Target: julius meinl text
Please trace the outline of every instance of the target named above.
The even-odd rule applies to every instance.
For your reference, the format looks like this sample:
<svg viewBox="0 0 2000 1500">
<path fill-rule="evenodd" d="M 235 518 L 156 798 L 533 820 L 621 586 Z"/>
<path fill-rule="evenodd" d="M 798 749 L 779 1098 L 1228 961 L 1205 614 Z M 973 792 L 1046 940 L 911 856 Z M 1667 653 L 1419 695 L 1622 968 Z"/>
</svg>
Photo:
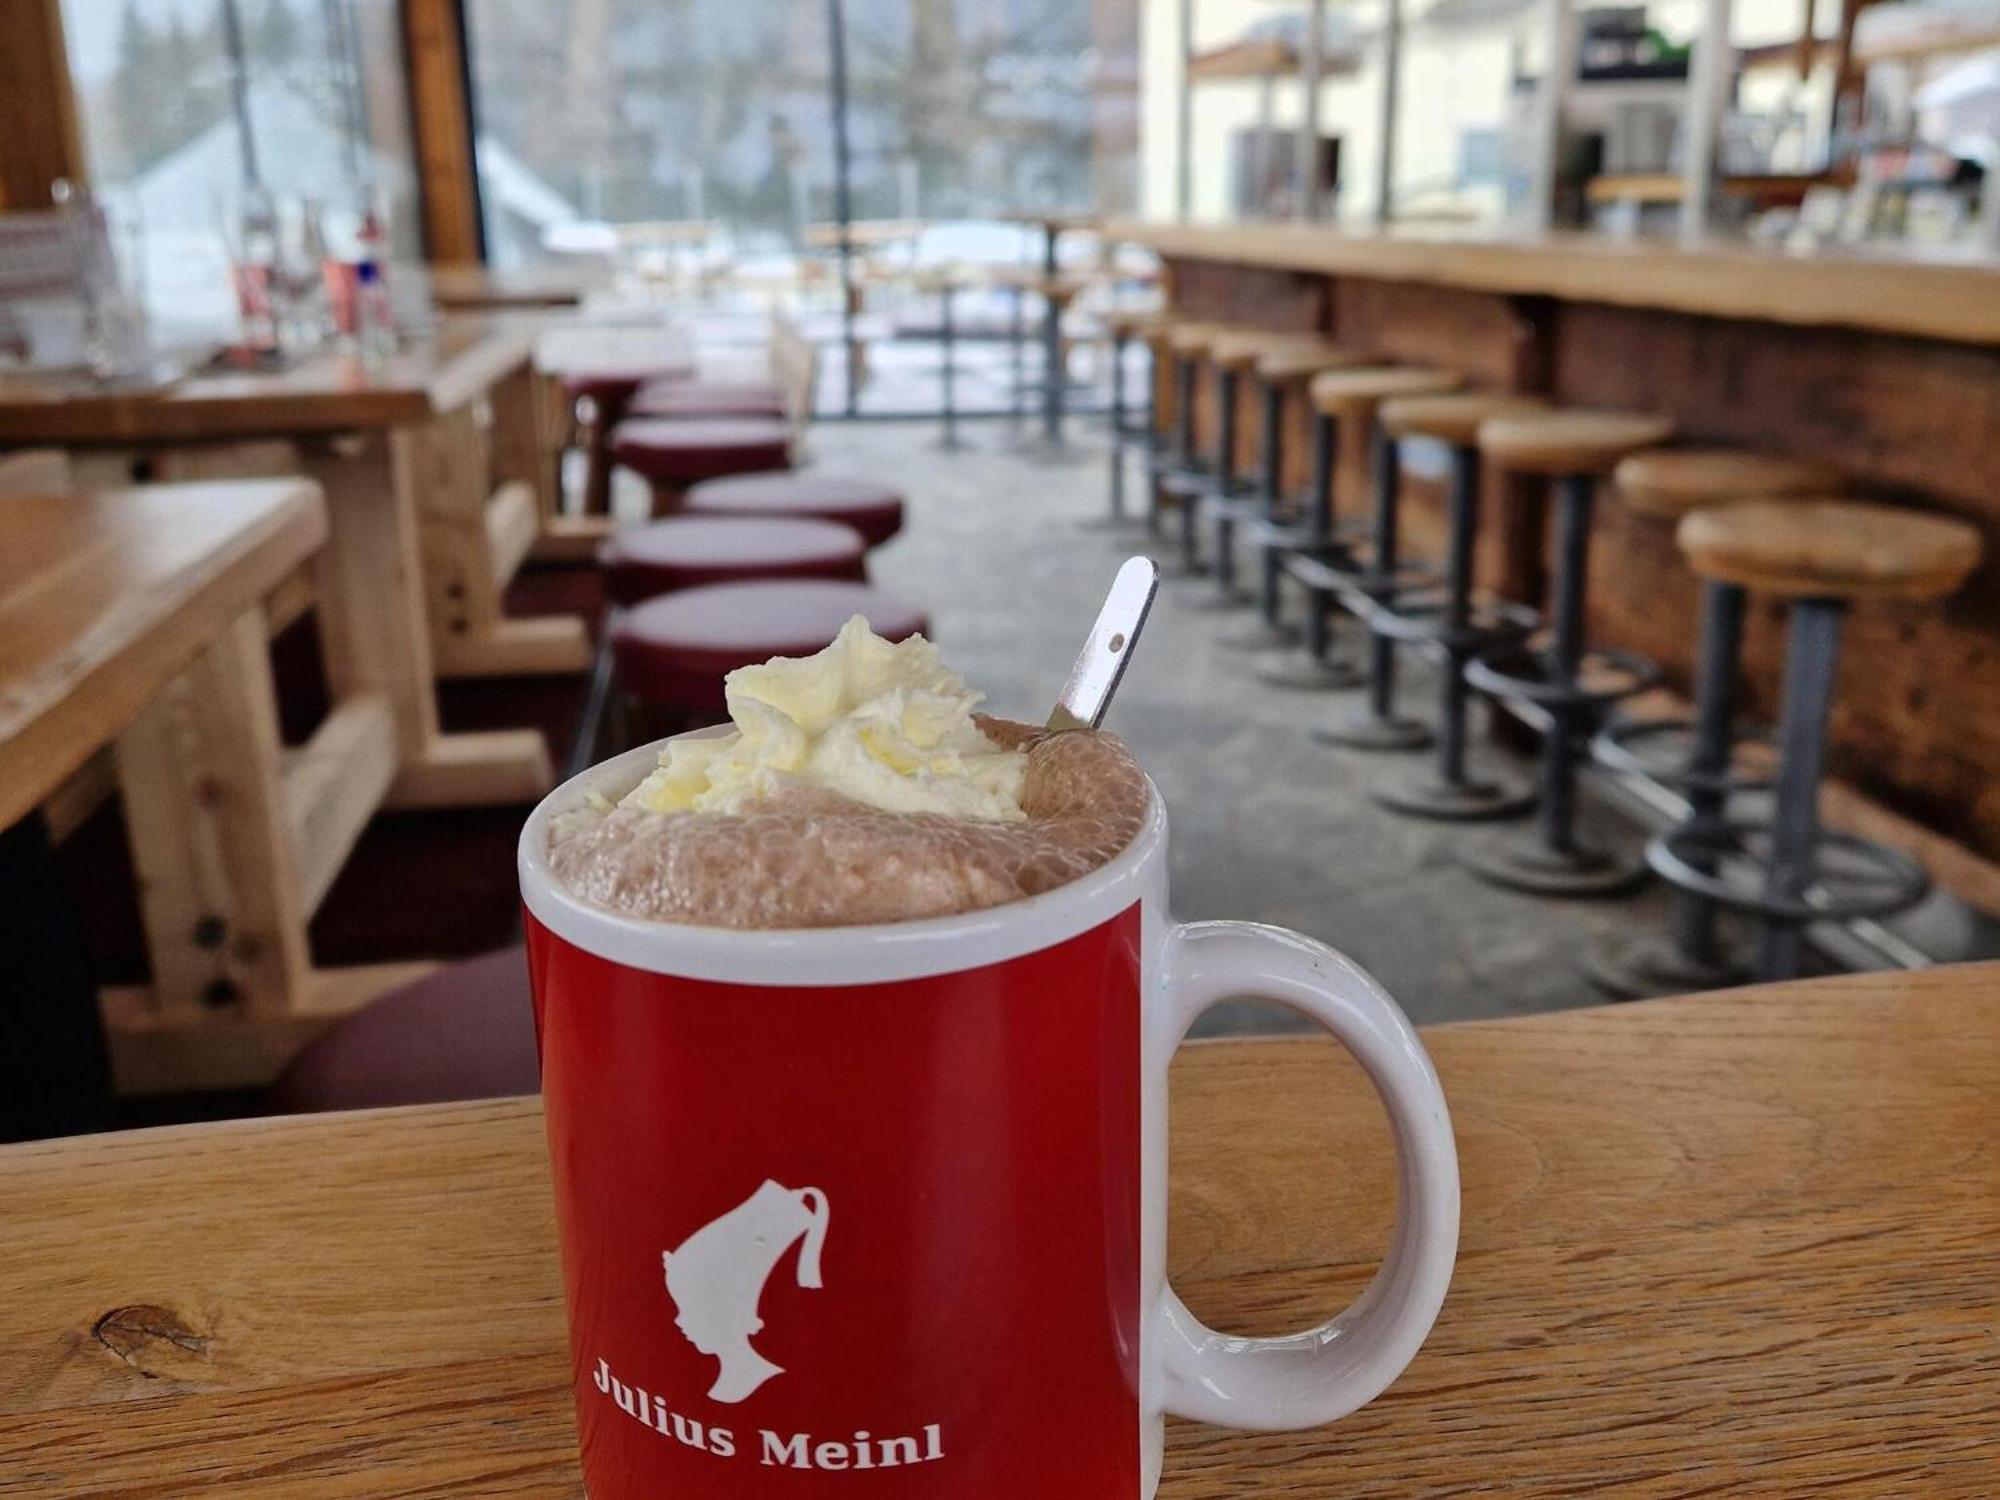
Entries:
<svg viewBox="0 0 2000 1500">
<path fill-rule="evenodd" d="M 762 1465 L 826 1471 L 861 1471 L 937 1461 L 945 1457 L 940 1423 L 926 1424 L 917 1435 L 879 1437 L 863 1431 L 841 1440 L 823 1440 L 804 1433 L 782 1434 L 761 1428 L 756 1435 L 756 1456 Z M 663 1436 L 718 1458 L 734 1459 L 747 1453 L 733 1430 L 697 1421 L 672 1411 L 647 1391 L 619 1380 L 611 1372 L 607 1361 L 601 1358 L 592 1380 L 599 1392 L 611 1398 L 622 1412 Z"/>
</svg>

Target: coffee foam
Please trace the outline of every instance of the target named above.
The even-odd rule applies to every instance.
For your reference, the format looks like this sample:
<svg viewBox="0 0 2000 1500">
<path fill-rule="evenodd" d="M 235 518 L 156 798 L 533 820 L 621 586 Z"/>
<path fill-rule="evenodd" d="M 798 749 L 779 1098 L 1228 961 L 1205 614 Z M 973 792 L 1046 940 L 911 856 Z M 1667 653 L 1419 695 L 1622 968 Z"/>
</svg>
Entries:
<svg viewBox="0 0 2000 1500">
<path fill-rule="evenodd" d="M 1115 737 L 1086 730 L 1049 735 L 1029 726 L 982 717 L 979 726 L 1003 746 L 1027 746 L 1027 767 L 1020 798 L 1026 821 L 1000 822 L 882 811 L 818 788 L 786 788 L 744 813 L 659 813 L 624 805 L 582 825 L 557 829 L 549 860 L 555 876 L 572 894 L 599 908 L 642 919 L 744 929 L 804 928 L 883 923 L 956 914 L 1002 904 L 1062 886 L 1107 863 L 1130 844 L 1144 822 L 1149 796 L 1147 781 L 1128 749 Z"/>
</svg>

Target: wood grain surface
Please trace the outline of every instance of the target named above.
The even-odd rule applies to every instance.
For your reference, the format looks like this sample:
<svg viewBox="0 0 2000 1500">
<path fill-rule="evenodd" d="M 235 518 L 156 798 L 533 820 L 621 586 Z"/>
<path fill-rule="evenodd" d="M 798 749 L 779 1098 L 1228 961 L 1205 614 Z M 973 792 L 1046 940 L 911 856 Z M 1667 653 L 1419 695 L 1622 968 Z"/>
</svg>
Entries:
<svg viewBox="0 0 2000 1500">
<path fill-rule="evenodd" d="M 155 692 L 314 553 L 326 539 L 326 515 L 317 488 L 304 480 L 148 487 L 129 491 L 13 497 L 4 502 L 5 543 L 0 548 L 0 826 L 9 825 L 61 785 L 84 761 L 128 726 Z"/>
<path fill-rule="evenodd" d="M 1717 240 L 1688 246 L 1576 233 L 1538 237 L 1498 236 L 1489 231 L 1395 230 L 1369 233 L 1287 224 L 1190 224 L 1116 220 L 1103 227 L 1106 238 L 1143 244 L 1167 256 L 1311 273 L 1416 281 L 1448 287 L 1793 324 L 1856 328 L 1980 345 L 2000 344 L 2000 270 L 1989 261 L 1902 250 L 1896 253 L 1825 250 L 1808 256 Z"/>
<path fill-rule="evenodd" d="M 1427 1347 L 1386 1396 L 1335 1428 L 1299 1434 L 1251 1435 L 1173 1424 L 1165 1500 L 1508 1495 L 1988 1496 L 2000 1488 L 2000 1102 L 2000 965 L 1812 983 L 1432 1030 L 1427 1035 L 1454 1109 L 1465 1183 L 1464 1244 L 1452 1293 Z M 579 1494 L 540 1111 L 530 1100 L 137 1133 L 0 1149 L 0 1496 L 568 1497 Z M 1195 1044 L 1175 1064 L 1171 1258 L 1177 1285 L 1198 1314 L 1233 1331 L 1276 1334 L 1316 1321 L 1363 1286 L 1388 1239 L 1394 1183 L 1385 1128 L 1357 1072 L 1326 1042 L 1293 1039 Z"/>
<path fill-rule="evenodd" d="M 79 446 L 198 441 L 322 433 L 413 424 L 478 399 L 510 372 L 530 362 L 538 326 L 534 318 L 516 315 L 446 317 L 433 333 L 406 346 L 376 368 L 352 352 L 325 350 L 283 371 L 201 373 L 152 389 L 107 389 L 69 377 L 24 374 L 0 376 L 0 444 Z"/>
</svg>

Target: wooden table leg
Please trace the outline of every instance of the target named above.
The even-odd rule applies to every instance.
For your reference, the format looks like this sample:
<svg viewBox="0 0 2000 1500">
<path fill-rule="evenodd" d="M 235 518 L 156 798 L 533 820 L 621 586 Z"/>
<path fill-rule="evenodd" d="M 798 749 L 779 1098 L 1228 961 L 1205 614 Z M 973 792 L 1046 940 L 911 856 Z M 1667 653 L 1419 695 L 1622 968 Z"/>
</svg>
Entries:
<svg viewBox="0 0 2000 1500">
<path fill-rule="evenodd" d="M 152 973 L 150 987 L 108 990 L 101 997 L 114 1082 L 125 1093 L 260 1086 L 272 1080 L 296 1051 L 329 1021 L 429 969 L 427 962 L 320 971 L 311 964 L 306 924 L 396 774 L 394 727 L 387 697 L 372 692 L 342 700 L 305 747 L 288 751 L 280 740 L 262 608 L 243 614 L 146 708 L 118 743 L 118 765 Z"/>
<path fill-rule="evenodd" d="M 319 621 L 329 680 L 336 698 L 375 692 L 385 697 L 394 731 L 398 769 L 386 805 L 401 807 L 501 805 L 533 801 L 552 785 L 551 761 L 545 739 L 531 728 L 447 735 L 439 727 L 414 492 L 415 475 L 407 463 L 393 461 L 390 439 L 372 432 L 308 454 L 308 469 L 326 490 L 330 524 L 330 543 L 319 558 Z"/>
<path fill-rule="evenodd" d="M 505 588 L 533 546 L 540 529 L 539 501 L 531 478 L 516 478 L 490 488 L 489 431 L 496 422 L 482 422 L 478 409 L 466 407 L 439 416 L 419 427 L 394 430 L 389 439 L 398 478 L 416 498 L 433 658 L 439 676 L 468 677 L 582 673 L 589 668 L 592 654 L 585 622 L 573 616 L 509 618 L 501 606 Z"/>
</svg>

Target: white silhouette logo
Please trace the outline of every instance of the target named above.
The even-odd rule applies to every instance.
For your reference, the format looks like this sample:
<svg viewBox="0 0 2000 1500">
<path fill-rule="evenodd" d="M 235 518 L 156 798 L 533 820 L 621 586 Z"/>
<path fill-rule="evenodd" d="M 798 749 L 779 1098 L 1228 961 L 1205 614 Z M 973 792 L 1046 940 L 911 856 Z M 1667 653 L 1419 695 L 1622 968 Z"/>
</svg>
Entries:
<svg viewBox="0 0 2000 1500">
<path fill-rule="evenodd" d="M 677 1309 L 676 1324 L 695 1349 L 720 1360 L 720 1372 L 707 1395 L 716 1402 L 739 1404 L 784 1369 L 757 1353 L 748 1340 L 764 1327 L 758 1309 L 765 1284 L 790 1246 L 803 1237 L 798 1260 L 798 1286 L 821 1289 L 821 1255 L 830 1211 L 825 1194 L 816 1188 L 789 1189 L 767 1179 L 746 1201 L 691 1234 L 678 1249 L 662 1253 L 666 1289 Z"/>
</svg>

